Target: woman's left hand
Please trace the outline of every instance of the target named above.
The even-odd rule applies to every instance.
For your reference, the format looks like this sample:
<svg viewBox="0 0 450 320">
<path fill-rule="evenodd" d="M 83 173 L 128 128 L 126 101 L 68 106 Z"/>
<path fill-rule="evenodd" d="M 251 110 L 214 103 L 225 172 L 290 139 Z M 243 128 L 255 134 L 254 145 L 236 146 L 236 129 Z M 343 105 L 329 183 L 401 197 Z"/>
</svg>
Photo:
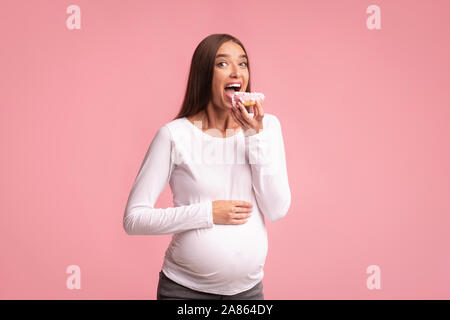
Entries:
<svg viewBox="0 0 450 320">
<path fill-rule="evenodd" d="M 253 118 L 248 112 L 242 102 L 238 100 L 235 107 L 230 108 L 230 112 L 233 118 L 241 127 L 244 131 L 244 135 L 248 136 L 259 133 L 263 128 L 263 122 L 264 112 L 261 105 L 259 101 L 256 101 L 256 104 L 253 106 L 254 114 Z M 248 130 L 252 128 L 254 130 Z"/>
</svg>

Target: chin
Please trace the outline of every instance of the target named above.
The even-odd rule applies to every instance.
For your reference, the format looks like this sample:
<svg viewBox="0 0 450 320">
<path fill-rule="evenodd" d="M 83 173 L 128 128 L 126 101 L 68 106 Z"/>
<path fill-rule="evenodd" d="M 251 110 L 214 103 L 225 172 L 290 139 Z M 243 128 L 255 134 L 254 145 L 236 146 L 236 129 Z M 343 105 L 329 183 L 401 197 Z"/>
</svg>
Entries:
<svg viewBox="0 0 450 320">
<path fill-rule="evenodd" d="M 221 104 L 224 108 L 229 109 L 231 109 L 232 105 L 232 102 L 231 101 L 227 101 L 229 100 L 225 97 L 224 97 L 221 102 Z"/>
<path fill-rule="evenodd" d="M 226 101 L 224 105 L 226 109 L 232 109 L 232 105 L 231 101 Z"/>
</svg>

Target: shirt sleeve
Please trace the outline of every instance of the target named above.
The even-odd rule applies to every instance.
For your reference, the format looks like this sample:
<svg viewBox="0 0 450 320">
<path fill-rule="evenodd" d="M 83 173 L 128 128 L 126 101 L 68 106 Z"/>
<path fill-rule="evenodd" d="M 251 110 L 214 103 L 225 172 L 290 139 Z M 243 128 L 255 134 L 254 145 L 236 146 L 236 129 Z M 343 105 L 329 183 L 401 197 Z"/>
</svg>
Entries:
<svg viewBox="0 0 450 320">
<path fill-rule="evenodd" d="M 248 148 L 249 163 L 251 167 L 253 189 L 255 193 L 258 206 L 260 210 L 266 218 L 273 222 L 281 219 L 286 215 L 291 203 L 291 194 L 288 180 L 285 151 L 280 122 L 275 115 L 271 115 L 271 119 L 268 119 L 267 124 L 259 133 L 245 137 L 245 141 Z"/>
<path fill-rule="evenodd" d="M 132 235 L 153 235 L 177 233 L 192 229 L 201 228 L 213 227 L 212 206 L 212 201 L 207 201 L 178 207 L 158 208 L 154 208 L 155 202 L 168 183 L 174 166 L 172 154 L 172 141 L 170 129 L 165 124 L 157 132 L 148 149 L 137 175 L 128 198 L 123 219 L 123 227 L 127 234 Z"/>
</svg>

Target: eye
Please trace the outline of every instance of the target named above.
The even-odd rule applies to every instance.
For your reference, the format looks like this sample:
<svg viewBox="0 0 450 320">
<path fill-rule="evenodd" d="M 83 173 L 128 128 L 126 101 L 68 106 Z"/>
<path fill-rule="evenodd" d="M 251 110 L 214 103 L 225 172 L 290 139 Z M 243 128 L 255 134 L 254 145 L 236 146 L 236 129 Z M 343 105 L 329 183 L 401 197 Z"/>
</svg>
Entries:
<svg viewBox="0 0 450 320">
<path fill-rule="evenodd" d="M 245 66 L 248 66 L 248 63 L 247 62 L 243 62 L 240 64 L 245 64 Z"/>
<path fill-rule="evenodd" d="M 216 65 L 221 66 L 222 63 L 226 63 L 225 62 L 221 62 Z"/>
</svg>

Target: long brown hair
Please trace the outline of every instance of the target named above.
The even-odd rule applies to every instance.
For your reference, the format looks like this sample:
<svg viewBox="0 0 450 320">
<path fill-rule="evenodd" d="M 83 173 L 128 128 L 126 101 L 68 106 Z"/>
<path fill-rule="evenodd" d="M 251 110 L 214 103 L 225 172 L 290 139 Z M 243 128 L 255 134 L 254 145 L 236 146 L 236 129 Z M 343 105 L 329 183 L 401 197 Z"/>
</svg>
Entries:
<svg viewBox="0 0 450 320">
<path fill-rule="evenodd" d="M 195 51 L 192 58 L 188 81 L 184 99 L 182 106 L 178 114 L 173 120 L 184 117 L 188 117 L 196 114 L 207 107 L 207 105 L 212 97 L 212 82 L 214 71 L 215 57 L 218 50 L 223 43 L 228 41 L 232 41 L 240 45 L 247 56 L 248 56 L 244 46 L 238 39 L 228 34 L 211 34 L 200 42 Z M 250 66 L 249 59 L 247 59 L 247 66 L 249 74 L 249 79 L 246 91 L 251 93 L 250 78 Z"/>
</svg>

